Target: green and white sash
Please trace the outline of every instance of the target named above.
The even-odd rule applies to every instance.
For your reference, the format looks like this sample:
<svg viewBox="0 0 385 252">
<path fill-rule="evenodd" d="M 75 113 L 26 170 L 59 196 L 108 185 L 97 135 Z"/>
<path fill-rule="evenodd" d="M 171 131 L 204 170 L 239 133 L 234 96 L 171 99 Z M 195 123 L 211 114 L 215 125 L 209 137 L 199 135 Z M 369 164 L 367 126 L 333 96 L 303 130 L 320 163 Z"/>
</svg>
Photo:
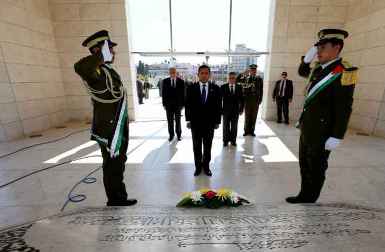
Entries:
<svg viewBox="0 0 385 252">
<path fill-rule="evenodd" d="M 297 123 L 296 122 L 296 127 L 298 128 L 302 118 L 302 116 L 304 112 L 314 98 L 334 81 L 339 77 L 343 74 L 342 73 L 343 69 L 339 66 L 337 66 L 337 67 L 322 79 L 317 83 L 309 90 L 307 95 L 306 95 L 303 107 L 303 110 Z"/>
<path fill-rule="evenodd" d="M 113 158 L 119 155 L 120 150 L 122 143 L 124 135 L 124 128 L 127 127 L 128 110 L 127 105 L 127 96 L 125 91 L 124 94 L 124 98 L 120 107 L 119 116 L 115 129 L 110 148 L 110 154 L 111 158 Z"/>
<path fill-rule="evenodd" d="M 322 91 L 341 75 L 343 73 L 337 72 L 332 72 L 330 73 L 322 79 L 309 90 L 304 102 L 304 108 L 306 108 L 310 102 L 310 101 L 314 99 L 314 97 Z"/>
</svg>

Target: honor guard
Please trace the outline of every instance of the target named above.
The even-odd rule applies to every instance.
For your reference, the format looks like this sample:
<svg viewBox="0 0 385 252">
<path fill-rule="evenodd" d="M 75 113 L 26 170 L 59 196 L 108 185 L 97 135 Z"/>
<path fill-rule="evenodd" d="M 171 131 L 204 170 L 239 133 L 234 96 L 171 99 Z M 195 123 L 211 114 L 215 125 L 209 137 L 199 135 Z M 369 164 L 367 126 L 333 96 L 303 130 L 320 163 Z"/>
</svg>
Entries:
<svg viewBox="0 0 385 252">
<path fill-rule="evenodd" d="M 355 86 L 357 79 L 357 69 L 341 58 L 340 55 L 344 45 L 344 39 L 349 36 L 347 31 L 336 29 L 323 29 L 318 34 L 318 42 L 308 52 L 302 59 L 298 71 L 299 75 L 309 79 L 302 113 L 297 125 L 300 129 L 299 152 L 299 160 L 301 179 L 301 188 L 298 196 L 286 198 L 286 201 L 290 203 L 314 203 L 318 199 L 325 180 L 325 173 L 328 167 L 328 159 L 331 152 L 336 149 L 345 135 L 352 110 L 353 96 Z M 313 61 L 317 56 L 318 60 L 314 62 Z"/>
<path fill-rule="evenodd" d="M 240 78 L 240 82 L 243 88 L 244 102 L 245 117 L 244 130 L 244 136 L 255 136 L 255 125 L 258 113 L 259 107 L 262 101 L 263 91 L 263 81 L 261 77 L 257 75 L 257 65 L 251 64 L 249 67 L 249 74 Z"/>
<path fill-rule="evenodd" d="M 137 203 L 136 199 L 127 199 L 127 194 L 123 178 L 125 168 L 126 156 L 129 135 L 127 101 L 127 94 L 119 74 L 115 71 L 111 65 L 114 60 L 115 54 L 114 47 L 118 45 L 111 41 L 107 30 L 102 30 L 88 37 L 81 45 L 88 48 L 91 54 L 79 60 L 74 66 L 76 73 L 81 77 L 86 88 L 91 98 L 93 106 L 93 119 L 91 133 L 91 139 L 97 142 L 100 147 L 103 159 L 103 181 L 108 201 L 106 206 L 129 206 Z"/>
</svg>

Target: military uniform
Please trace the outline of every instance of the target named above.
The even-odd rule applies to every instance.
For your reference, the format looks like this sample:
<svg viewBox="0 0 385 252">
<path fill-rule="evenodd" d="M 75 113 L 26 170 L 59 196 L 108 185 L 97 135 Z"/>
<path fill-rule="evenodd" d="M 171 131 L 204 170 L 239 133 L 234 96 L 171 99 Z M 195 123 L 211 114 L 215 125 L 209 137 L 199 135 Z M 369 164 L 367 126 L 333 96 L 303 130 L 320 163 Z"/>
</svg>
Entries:
<svg viewBox="0 0 385 252">
<path fill-rule="evenodd" d="M 106 205 L 130 205 L 127 196 L 125 185 L 123 181 L 123 176 L 125 168 L 126 156 L 129 134 L 127 103 L 127 99 L 126 92 L 119 74 L 113 69 L 111 65 L 104 62 L 102 54 L 93 54 L 79 60 L 74 66 L 76 73 L 82 78 L 91 98 L 93 106 L 93 119 L 91 131 L 91 140 L 97 141 L 101 149 L 103 160 L 103 180 L 108 201 Z M 83 46 L 90 48 L 97 46 L 107 40 L 110 48 L 117 45 L 110 41 L 107 31 L 103 30 L 92 35 L 83 42 Z"/>
<path fill-rule="evenodd" d="M 339 58 L 322 65 L 318 61 L 312 66 L 308 63 L 304 62 L 303 56 L 298 70 L 299 76 L 308 77 L 308 85 L 303 110 L 297 125 L 300 129 L 299 154 L 299 160 L 301 179 L 301 189 L 297 197 L 290 197 L 286 199 L 290 203 L 314 203 L 318 199 L 325 180 L 325 173 L 328 167 L 328 159 L 330 154 L 330 150 L 326 150 L 325 145 L 329 138 L 342 139 L 346 131 L 352 110 L 353 96 L 356 80 L 357 68 L 353 67 L 347 62 Z M 341 34 L 340 30 L 322 30 L 319 35 L 322 42 L 324 32 L 328 34 L 328 38 L 333 37 L 334 33 Z"/>
<path fill-rule="evenodd" d="M 260 103 L 261 105 L 263 94 L 263 82 L 262 78 L 256 75 L 250 75 L 246 76 L 242 76 L 238 79 L 243 88 L 244 102 L 245 115 L 244 132 L 244 136 L 251 135 L 255 136 L 255 126 L 259 108 Z M 256 65 L 250 65 L 250 68 L 256 68 Z"/>
</svg>

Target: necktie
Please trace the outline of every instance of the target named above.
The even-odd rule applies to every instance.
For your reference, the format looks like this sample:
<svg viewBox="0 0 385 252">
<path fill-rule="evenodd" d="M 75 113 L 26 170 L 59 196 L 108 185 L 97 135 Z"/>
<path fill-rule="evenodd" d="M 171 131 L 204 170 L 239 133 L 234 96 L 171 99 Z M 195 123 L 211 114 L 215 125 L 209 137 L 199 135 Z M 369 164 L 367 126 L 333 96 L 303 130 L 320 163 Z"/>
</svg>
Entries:
<svg viewBox="0 0 385 252">
<path fill-rule="evenodd" d="M 231 85 L 231 94 L 234 94 L 234 87 L 235 86 Z"/>
<path fill-rule="evenodd" d="M 201 100 L 202 98 L 202 104 L 205 104 L 206 100 L 206 84 L 203 84 L 202 87 Z"/>
<path fill-rule="evenodd" d="M 172 79 L 172 87 L 176 88 L 175 87 L 175 81 L 176 80 Z"/>
<path fill-rule="evenodd" d="M 285 96 L 284 95 L 284 89 L 286 80 L 282 80 L 281 83 L 279 95 L 281 97 Z"/>
</svg>

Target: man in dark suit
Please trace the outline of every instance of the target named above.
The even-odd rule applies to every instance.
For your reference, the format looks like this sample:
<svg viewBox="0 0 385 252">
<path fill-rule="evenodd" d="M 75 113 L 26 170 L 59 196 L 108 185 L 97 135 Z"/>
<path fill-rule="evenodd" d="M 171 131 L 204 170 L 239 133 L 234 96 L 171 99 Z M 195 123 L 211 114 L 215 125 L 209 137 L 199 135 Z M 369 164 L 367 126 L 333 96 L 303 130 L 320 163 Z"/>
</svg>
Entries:
<svg viewBox="0 0 385 252">
<path fill-rule="evenodd" d="M 323 29 L 318 34 L 319 40 L 308 52 L 302 59 L 299 68 L 298 73 L 309 80 L 306 96 L 303 108 L 298 124 L 301 131 L 299 143 L 299 160 L 301 179 L 301 188 L 299 194 L 294 197 L 289 197 L 285 200 L 289 203 L 314 203 L 318 199 L 325 180 L 325 174 L 328 167 L 328 159 L 331 152 L 337 148 L 344 137 L 352 110 L 353 97 L 357 74 L 357 68 L 352 66 L 341 58 L 339 57 L 344 45 L 344 40 L 348 35 L 347 31 L 336 29 Z M 311 67 L 311 63 L 318 55 L 318 61 Z"/>
<path fill-rule="evenodd" d="M 236 146 L 237 129 L 239 116 L 242 114 L 244 105 L 243 98 L 242 86 L 236 83 L 237 76 L 235 72 L 230 72 L 228 78 L 229 82 L 221 86 L 222 101 L 223 113 L 223 143 L 225 148 L 230 141 L 233 146 Z"/>
<path fill-rule="evenodd" d="M 275 85 L 275 87 L 273 91 L 273 100 L 276 102 L 277 106 L 277 123 L 281 123 L 282 121 L 282 111 L 284 115 L 285 124 L 289 124 L 289 105 L 292 101 L 293 93 L 293 84 L 291 80 L 287 79 L 287 72 L 282 72 L 281 76 L 281 80 L 277 81 Z"/>
<path fill-rule="evenodd" d="M 169 141 L 172 141 L 175 135 L 174 130 L 174 120 L 175 122 L 175 131 L 177 135 L 178 141 L 180 141 L 182 132 L 181 127 L 181 111 L 184 105 L 185 89 L 184 81 L 177 77 L 177 72 L 175 67 L 171 67 L 169 70 L 170 77 L 163 80 L 162 83 L 162 102 L 166 112 L 168 124 L 169 137 Z"/>
<path fill-rule="evenodd" d="M 198 70 L 198 76 L 199 80 L 200 81 L 188 86 L 187 91 L 185 108 L 185 112 L 187 124 L 187 128 L 191 129 L 192 134 L 195 168 L 194 176 L 198 176 L 201 173 L 202 169 L 207 176 L 212 176 L 209 166 L 211 158 L 211 151 L 214 134 L 214 130 L 219 127 L 221 120 L 221 94 L 219 86 L 209 82 L 210 72 L 210 67 L 206 65 L 201 65 Z M 203 146 L 203 154 L 202 151 L 202 144 Z"/>
</svg>

